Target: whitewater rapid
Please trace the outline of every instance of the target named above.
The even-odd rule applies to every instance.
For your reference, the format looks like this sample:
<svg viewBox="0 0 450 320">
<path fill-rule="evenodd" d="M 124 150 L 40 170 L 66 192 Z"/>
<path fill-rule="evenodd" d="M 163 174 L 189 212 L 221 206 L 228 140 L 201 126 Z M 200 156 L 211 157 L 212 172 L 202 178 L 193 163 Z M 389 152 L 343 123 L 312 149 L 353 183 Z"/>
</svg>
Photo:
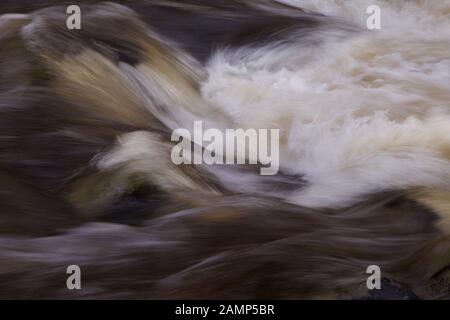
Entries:
<svg viewBox="0 0 450 320">
<path fill-rule="evenodd" d="M 317 13 L 337 18 L 333 27 L 317 30 L 310 36 L 294 38 L 292 43 L 271 44 L 264 47 L 253 47 L 219 51 L 208 63 L 209 79 L 202 84 L 202 95 L 212 105 L 229 115 L 239 127 L 281 128 L 281 165 L 287 171 L 304 176 L 310 183 L 309 187 L 289 196 L 290 202 L 313 207 L 345 206 L 355 202 L 367 194 L 381 190 L 421 187 L 449 189 L 450 182 L 450 1 L 338 1 L 322 1 L 292 0 L 283 2 L 296 6 L 310 13 Z M 367 30 L 367 7 L 374 4 L 379 6 L 381 14 L 381 30 Z"/>
</svg>

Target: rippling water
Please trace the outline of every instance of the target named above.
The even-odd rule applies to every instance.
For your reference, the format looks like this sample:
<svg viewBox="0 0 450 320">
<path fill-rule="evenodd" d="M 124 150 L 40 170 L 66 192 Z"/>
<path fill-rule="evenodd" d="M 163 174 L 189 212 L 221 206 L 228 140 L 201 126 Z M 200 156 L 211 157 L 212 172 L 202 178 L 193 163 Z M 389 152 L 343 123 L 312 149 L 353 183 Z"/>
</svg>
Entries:
<svg viewBox="0 0 450 320">
<path fill-rule="evenodd" d="M 204 1 L 200 0 L 113 2 L 80 1 L 82 30 L 67 30 L 65 3 L 48 1 L 4 1 L 0 9 L 0 108 L 0 298 L 306 298 L 367 298 L 374 295 L 366 289 L 367 266 L 380 266 L 384 280 L 380 297 L 412 298 L 449 299 L 450 216 L 450 1 L 362 0 Z M 280 128 L 280 172 L 274 176 L 261 176 L 253 165 L 175 165 L 171 160 L 172 130 L 191 127 L 200 119 L 207 128 Z M 75 264 L 82 269 L 82 290 L 69 291 L 66 287 L 66 267 Z M 368 31 L 366 9 L 372 4 L 380 7 L 381 29 Z"/>
</svg>

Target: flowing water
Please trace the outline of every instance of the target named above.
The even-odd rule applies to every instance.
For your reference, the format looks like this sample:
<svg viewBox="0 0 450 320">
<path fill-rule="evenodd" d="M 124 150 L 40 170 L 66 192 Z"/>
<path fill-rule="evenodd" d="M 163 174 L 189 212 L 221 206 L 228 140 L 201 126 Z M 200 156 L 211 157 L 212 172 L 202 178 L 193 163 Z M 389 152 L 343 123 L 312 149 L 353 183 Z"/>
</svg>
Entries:
<svg viewBox="0 0 450 320">
<path fill-rule="evenodd" d="M 198 0 L 160 1 L 147 0 L 116 4 L 81 1 L 81 30 L 67 30 L 65 4 L 48 1 L 4 1 L 0 9 L 0 69 L 0 297 L 52 298 L 57 297 L 102 298 L 359 298 L 374 295 L 366 289 L 367 266 L 380 265 L 387 297 L 393 289 L 396 298 L 449 298 L 450 247 L 450 0 L 297 0 L 269 1 L 222 0 L 214 2 Z M 206 128 L 231 129 L 280 129 L 280 171 L 274 176 L 260 176 L 258 165 L 175 165 L 171 160 L 171 131 L 180 128 L 191 128 L 200 119 Z M 82 269 L 82 290 L 67 291 L 65 269 L 74 263 Z M 367 29 L 367 7 L 375 5 L 380 9 L 380 29 Z"/>
</svg>

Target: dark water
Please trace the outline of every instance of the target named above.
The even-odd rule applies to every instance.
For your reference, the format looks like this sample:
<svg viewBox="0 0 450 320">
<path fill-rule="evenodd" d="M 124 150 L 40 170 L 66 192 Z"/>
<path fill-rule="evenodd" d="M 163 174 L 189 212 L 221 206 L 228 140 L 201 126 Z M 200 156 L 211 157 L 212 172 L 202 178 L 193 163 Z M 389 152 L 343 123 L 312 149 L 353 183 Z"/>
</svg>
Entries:
<svg viewBox="0 0 450 320">
<path fill-rule="evenodd" d="M 0 13 L 23 13 L 23 16 L 1 16 L 0 21 L 0 251 L 0 298 L 133 298 L 310 299 L 314 298 L 369 299 L 448 299 L 448 277 L 444 271 L 450 261 L 450 239 L 440 223 L 449 199 L 445 183 L 435 186 L 428 182 L 427 156 L 423 166 L 411 166 L 418 178 L 412 184 L 391 182 L 390 167 L 406 176 L 398 159 L 367 163 L 350 172 L 354 183 L 348 192 L 339 182 L 348 180 L 346 174 L 316 181 L 308 162 L 298 157 L 298 166 L 285 163 L 276 177 L 263 177 L 251 166 L 210 167 L 206 166 L 176 166 L 170 160 L 170 131 L 194 120 L 203 120 L 211 126 L 248 127 L 245 117 L 252 100 L 234 117 L 231 111 L 236 105 L 223 98 L 224 106 L 208 98 L 208 86 L 222 80 L 227 84 L 240 83 L 240 78 L 215 73 L 210 59 L 220 52 L 263 49 L 246 60 L 249 72 L 242 76 L 255 81 L 258 92 L 269 93 L 271 88 L 259 85 L 259 78 L 267 77 L 251 70 L 267 59 L 267 68 L 261 69 L 277 82 L 280 75 L 273 66 L 278 57 L 301 44 L 305 49 L 318 47 L 335 29 L 340 40 L 365 32 L 356 23 L 272 2 L 186 0 L 182 1 L 123 1 L 123 6 L 111 4 L 90 5 L 82 3 L 82 30 L 74 32 L 65 27 L 66 16 L 64 2 L 40 1 L 2 1 Z M 370 292 L 366 289 L 367 268 L 370 264 L 380 266 L 383 275 L 382 291 Z M 66 267 L 73 264 L 80 266 L 82 273 L 82 290 L 72 291 L 66 289 Z M 314 197 L 303 197 L 310 187 L 323 186 L 314 194 L 323 198 L 323 205 L 316 205 Z M 273 114 L 293 118 L 279 98 L 280 106 L 273 105 Z M 290 78 L 295 79 L 298 65 L 285 62 Z M 265 125 L 266 112 L 254 108 L 255 119 Z M 331 149 L 320 154 L 316 163 L 332 158 L 334 154 Z M 435 172 L 446 180 L 445 165 L 438 161 Z M 421 146 L 421 140 L 412 136 L 405 145 Z M 299 124 L 287 125 L 284 118 L 277 123 L 284 131 Z M 300 153 L 308 147 L 298 142 L 294 149 Z M 381 153 L 380 149 L 368 149 L 367 154 Z M 411 87 L 415 94 L 422 92 L 416 87 Z M 384 178 L 370 180 L 379 174 Z"/>
</svg>

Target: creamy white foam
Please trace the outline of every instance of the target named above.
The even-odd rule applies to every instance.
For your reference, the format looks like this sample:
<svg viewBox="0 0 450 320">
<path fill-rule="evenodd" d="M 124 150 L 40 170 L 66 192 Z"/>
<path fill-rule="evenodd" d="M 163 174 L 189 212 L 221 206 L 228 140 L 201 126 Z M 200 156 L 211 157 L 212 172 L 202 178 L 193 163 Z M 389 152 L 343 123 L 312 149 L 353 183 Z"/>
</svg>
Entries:
<svg viewBox="0 0 450 320">
<path fill-rule="evenodd" d="M 390 189 L 404 189 L 417 186 L 450 188 L 450 30 L 450 1 L 339 1 L 286 0 L 285 2 L 309 11 L 337 17 L 336 25 L 322 28 L 310 36 L 304 37 L 293 35 L 295 44 L 242 49 L 221 51 L 211 59 L 208 66 L 209 78 L 202 86 L 202 94 L 212 105 L 229 115 L 241 128 L 281 128 L 281 167 L 289 171 L 304 175 L 311 186 L 288 197 L 290 201 L 312 207 L 344 206 L 352 203 L 367 193 Z M 369 31 L 366 27 L 366 8 L 373 3 L 381 7 L 382 30 Z M 353 32 L 352 25 L 361 31 Z M 313 36 L 320 41 L 310 41 Z"/>
</svg>

